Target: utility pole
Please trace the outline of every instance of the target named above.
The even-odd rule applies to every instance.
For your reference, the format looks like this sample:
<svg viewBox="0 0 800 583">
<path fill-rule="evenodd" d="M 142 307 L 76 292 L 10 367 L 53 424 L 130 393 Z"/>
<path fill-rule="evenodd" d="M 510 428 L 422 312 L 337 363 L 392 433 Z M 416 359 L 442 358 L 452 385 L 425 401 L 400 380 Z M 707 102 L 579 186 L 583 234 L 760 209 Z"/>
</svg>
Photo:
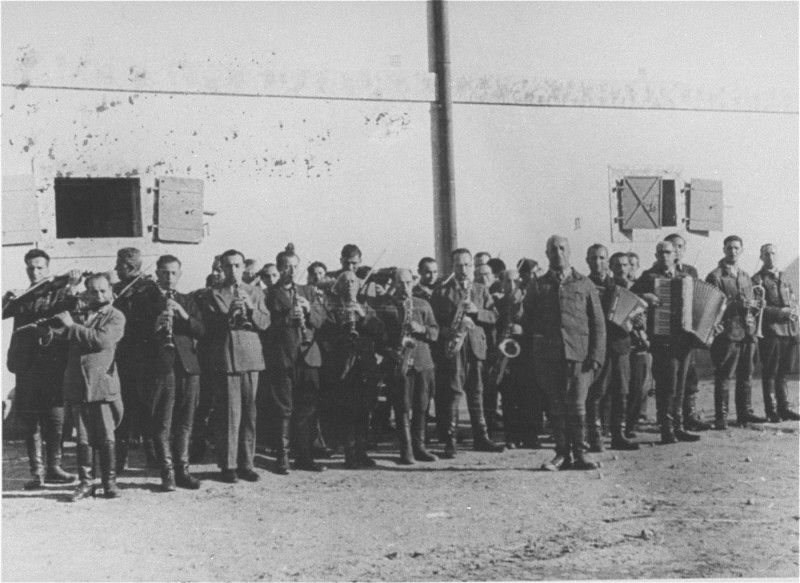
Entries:
<svg viewBox="0 0 800 583">
<path fill-rule="evenodd" d="M 449 33 L 447 13 L 447 4 L 445 0 L 428 0 L 429 70 L 436 75 L 436 90 L 435 100 L 431 105 L 431 126 L 434 208 L 434 226 L 436 258 L 442 273 L 448 272 L 452 269 L 450 253 L 457 247 L 457 232 L 454 167 L 452 136 L 452 104 L 450 66 Z"/>
</svg>

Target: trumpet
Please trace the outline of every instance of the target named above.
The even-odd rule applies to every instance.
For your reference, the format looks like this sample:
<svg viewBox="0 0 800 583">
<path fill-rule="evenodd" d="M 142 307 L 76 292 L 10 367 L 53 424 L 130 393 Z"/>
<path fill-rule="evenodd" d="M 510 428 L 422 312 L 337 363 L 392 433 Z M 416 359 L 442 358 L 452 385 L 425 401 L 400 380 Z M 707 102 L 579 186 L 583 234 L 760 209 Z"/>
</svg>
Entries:
<svg viewBox="0 0 800 583">
<path fill-rule="evenodd" d="M 163 306 L 162 315 L 166 317 L 166 323 L 157 329 L 160 341 L 160 348 L 163 350 L 175 350 L 174 339 L 174 312 L 169 306 L 169 301 L 174 300 L 175 290 L 162 290 Z"/>
<path fill-rule="evenodd" d="M 401 350 L 399 364 L 399 372 L 402 377 L 406 376 L 413 365 L 413 352 L 418 343 L 413 339 L 412 334 L 413 300 L 410 295 L 403 303 L 405 312 L 402 330 L 401 345 Z"/>
<path fill-rule="evenodd" d="M 470 300 L 470 294 L 472 286 L 472 281 L 467 280 L 467 286 L 464 292 L 464 298 L 459 305 L 457 309 L 451 324 L 451 329 L 453 332 L 453 337 L 447 343 L 445 347 L 445 357 L 449 359 L 454 357 L 461 349 L 466 338 L 468 330 L 465 324 L 465 320 L 468 316 L 466 312 L 466 305 Z"/>
<path fill-rule="evenodd" d="M 254 326 L 247 318 L 243 308 L 235 308 L 237 309 L 230 310 L 228 314 L 228 322 L 231 330 L 235 330 L 254 331 Z M 233 294 L 235 299 L 242 299 L 242 295 L 238 283 L 233 283 Z"/>
<path fill-rule="evenodd" d="M 758 302 L 758 306 L 754 307 L 748 308 L 747 319 L 747 324 L 755 327 L 755 332 L 754 336 L 757 338 L 763 338 L 762 328 L 762 324 L 766 293 L 765 288 L 761 285 L 756 284 L 752 287 L 753 295 L 753 299 Z"/>
</svg>

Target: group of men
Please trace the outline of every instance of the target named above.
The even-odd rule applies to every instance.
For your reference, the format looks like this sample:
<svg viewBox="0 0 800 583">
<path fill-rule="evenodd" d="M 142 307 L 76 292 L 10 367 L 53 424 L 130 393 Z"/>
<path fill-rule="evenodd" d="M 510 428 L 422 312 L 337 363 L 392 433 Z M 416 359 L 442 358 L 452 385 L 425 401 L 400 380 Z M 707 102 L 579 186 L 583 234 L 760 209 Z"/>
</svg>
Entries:
<svg viewBox="0 0 800 583">
<path fill-rule="evenodd" d="M 17 376 L 15 407 L 24 423 L 32 478 L 25 489 L 76 480 L 60 467 L 65 406 L 76 430 L 78 482 L 73 501 L 93 495 L 94 450 L 98 452 L 105 497 L 117 497 L 116 475 L 126 470 L 129 447 L 140 435 L 149 462 L 160 469 L 162 490 L 200 487 L 189 471 L 190 451 L 200 458 L 212 422 L 221 481 L 259 480 L 254 464 L 258 392 L 264 393 L 277 474 L 288 474 L 291 450 L 298 470 L 323 471 L 314 454 L 326 440 L 341 444 L 347 469 L 375 466 L 367 452 L 370 417 L 377 406 L 379 387 L 386 387 L 394 410 L 401 465 L 438 460 L 426 447 L 426 421 L 432 402 L 443 459 L 458 455 L 458 405 L 465 394 L 475 451 L 497 452 L 516 447 L 539 448 L 546 417 L 557 455 L 541 469 L 596 468 L 586 451 L 604 451 L 603 424 L 611 431 L 611 448 L 633 450 L 639 447 L 633 439 L 647 390 L 644 381 L 652 370 L 662 444 L 700 439 L 688 430 L 709 429 L 696 412 L 697 375 L 693 363 L 696 347 L 687 331 L 654 332 L 652 314 L 662 300 L 655 290 L 658 279 L 697 278 L 696 270 L 683 262 L 685 240 L 677 233 L 657 244 L 654 264 L 637 278 L 638 258 L 634 253 L 609 253 L 605 245 L 592 245 L 587 252 L 588 277 L 573 269 L 568 239 L 555 235 L 546 241 L 547 271 L 541 272 L 536 261 L 524 258 L 511 270 L 501 260 L 461 248 L 451 252 L 452 273 L 440 279 L 436 260 L 426 256 L 418 263 L 416 278 L 408 268 L 372 270 L 361 265 L 361 249 L 350 243 L 341 250 L 341 269 L 330 273 L 320 261 L 308 265 L 308 285 L 298 284 L 300 259 L 291 244 L 261 269 L 236 249 L 217 256 L 205 288 L 189 293 L 178 292 L 182 262 L 172 254 L 159 257 L 154 279 L 142 271 L 141 253 L 132 247 L 119 250 L 114 285 L 107 274 L 84 274 L 76 270 L 51 278 L 47 253 L 34 248 L 24 256 L 30 288 L 3 296 L 3 318 L 16 318 L 7 365 Z M 715 429 L 726 429 L 729 385 L 734 382 L 738 424 L 799 419 L 790 406 L 786 379 L 796 363 L 798 343 L 797 304 L 790 285 L 775 267 L 777 249 L 771 243 L 761 247 L 762 269 L 752 278 L 738 266 L 743 241 L 735 234 L 724 239 L 724 257 L 706 279 L 726 296 L 728 303 L 710 349 L 714 369 Z M 618 286 L 639 295 L 649 307 L 623 327 L 607 319 Z M 760 352 L 766 418 L 755 416 L 751 404 L 751 381 L 756 351 Z M 501 394 L 505 445 L 491 441 L 489 429 L 499 427 L 497 394 Z"/>
</svg>

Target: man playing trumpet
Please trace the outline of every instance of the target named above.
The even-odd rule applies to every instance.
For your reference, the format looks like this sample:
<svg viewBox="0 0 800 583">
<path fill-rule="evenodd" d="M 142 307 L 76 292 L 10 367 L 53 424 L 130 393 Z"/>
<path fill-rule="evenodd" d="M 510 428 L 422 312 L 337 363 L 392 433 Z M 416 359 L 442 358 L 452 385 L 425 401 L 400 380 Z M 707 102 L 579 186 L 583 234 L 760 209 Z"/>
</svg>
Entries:
<svg viewBox="0 0 800 583">
<path fill-rule="evenodd" d="M 154 343 L 157 347 L 156 378 L 150 401 L 151 435 L 153 439 L 157 462 L 161 470 L 162 490 L 168 492 L 176 490 L 176 485 L 188 489 L 197 489 L 200 483 L 189 474 L 189 443 L 200 390 L 200 367 L 196 352 L 196 341 L 205 334 L 205 328 L 201 319 L 200 311 L 192 295 L 182 294 L 176 288 L 181 276 L 181 262 L 176 256 L 164 255 L 158 259 L 156 275 L 161 295 L 160 306 L 161 310 L 154 327 Z"/>
</svg>

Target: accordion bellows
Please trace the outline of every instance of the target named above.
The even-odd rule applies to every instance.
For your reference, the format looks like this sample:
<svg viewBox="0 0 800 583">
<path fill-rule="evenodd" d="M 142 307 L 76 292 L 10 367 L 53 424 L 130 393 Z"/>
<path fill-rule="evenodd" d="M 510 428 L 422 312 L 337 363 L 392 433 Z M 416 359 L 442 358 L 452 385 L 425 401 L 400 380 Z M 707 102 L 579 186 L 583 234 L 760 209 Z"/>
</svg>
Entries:
<svg viewBox="0 0 800 583">
<path fill-rule="evenodd" d="M 607 320 L 611 323 L 630 333 L 633 328 L 632 319 L 640 313 L 646 312 L 647 308 L 647 303 L 634 293 L 620 286 L 615 286 L 610 296 L 609 307 L 607 315 Z"/>
<path fill-rule="evenodd" d="M 653 337 L 675 336 L 684 331 L 693 335 L 702 346 L 710 346 L 715 336 L 715 329 L 721 320 L 727 305 L 727 298 L 717 287 L 697 279 L 688 277 L 684 278 L 656 278 L 654 282 L 654 294 L 659 298 L 659 306 L 653 310 Z"/>
</svg>

